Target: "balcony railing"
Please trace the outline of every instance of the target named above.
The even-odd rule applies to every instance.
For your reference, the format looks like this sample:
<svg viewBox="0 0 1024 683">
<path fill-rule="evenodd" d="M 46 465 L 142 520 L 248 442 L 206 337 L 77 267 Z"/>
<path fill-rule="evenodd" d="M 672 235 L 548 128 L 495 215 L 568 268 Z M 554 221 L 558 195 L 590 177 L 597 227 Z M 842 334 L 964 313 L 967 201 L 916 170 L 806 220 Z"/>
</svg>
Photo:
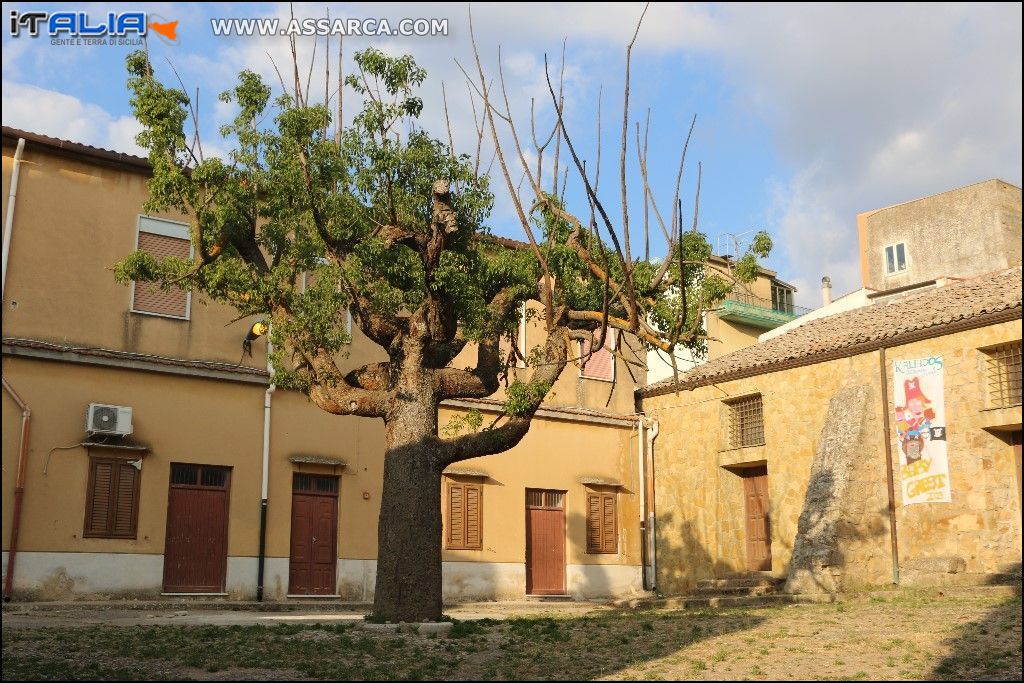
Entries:
<svg viewBox="0 0 1024 683">
<path fill-rule="evenodd" d="M 728 294 L 721 304 L 719 312 L 719 318 L 767 329 L 773 329 L 807 313 L 810 309 L 759 297 L 747 293 L 734 291 Z"/>
</svg>

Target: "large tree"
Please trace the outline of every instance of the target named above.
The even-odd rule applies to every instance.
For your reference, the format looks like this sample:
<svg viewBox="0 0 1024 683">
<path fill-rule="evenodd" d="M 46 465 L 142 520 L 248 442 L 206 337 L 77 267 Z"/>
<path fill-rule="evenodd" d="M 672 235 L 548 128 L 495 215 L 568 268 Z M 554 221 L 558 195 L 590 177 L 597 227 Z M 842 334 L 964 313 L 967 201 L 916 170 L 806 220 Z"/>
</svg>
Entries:
<svg viewBox="0 0 1024 683">
<path fill-rule="evenodd" d="M 195 290 L 270 324 L 275 384 L 304 393 L 325 412 L 384 420 L 385 456 L 374 615 L 389 621 L 433 620 L 441 616 L 441 473 L 451 463 L 510 450 L 526 435 L 535 413 L 562 371 L 592 348 L 600 348 L 609 328 L 619 329 L 644 348 L 703 347 L 702 315 L 740 281 L 749 281 L 757 271 L 754 252 L 738 260 L 731 274 L 713 274 L 703 267 L 711 248 L 696 226 L 683 231 L 677 187 L 670 219 L 663 220 L 647 183 L 645 148 L 636 129 L 636 184 L 666 238 L 667 249 L 661 261 L 632 256 L 627 205 L 628 60 L 620 164 L 621 217 L 612 218 L 597 194 L 597 162 L 590 173 L 563 121 L 561 88 L 548 83 L 555 128 L 543 144 L 534 139 L 535 168 L 528 167 L 503 83 L 493 91 L 478 58 L 470 92 L 476 111 L 477 156 L 458 154 L 451 143 L 436 139 L 415 123 L 425 104 L 416 93 L 427 75 L 410 56 L 391 57 L 371 48 L 355 54 L 356 70 L 343 83 L 363 101 L 350 125 L 340 126 L 341 84 L 321 102 L 310 101 L 310 88 L 302 86 L 297 59 L 279 96 L 251 70 L 240 73 L 237 85 L 220 97 L 237 108 L 237 116 L 220 130 L 232 150 L 226 158 L 204 156 L 189 123 L 195 105 L 182 89 L 161 84 L 144 52 L 128 57 L 130 99 L 153 170 L 146 211 L 178 211 L 188 216 L 195 260 L 162 259 L 137 251 L 116 266 L 117 278 Z M 492 180 L 480 167 L 480 149 L 486 141 L 496 154 L 501 185 L 510 198 L 527 239 L 518 246 L 489 237 L 487 222 L 492 205 Z M 488 427 L 468 419 L 461 433 L 438 432 L 438 410 L 442 400 L 488 398 L 503 389 L 504 415 Z M 538 302 L 544 341 L 517 359 L 502 350 L 502 339 L 514 336 L 523 302 Z M 565 176 L 542 181 L 544 149 L 554 149 L 554 169 L 562 146 L 583 195 L 584 212 L 570 210 L 564 199 Z M 348 312 L 363 335 L 382 350 L 385 361 L 352 368 L 344 362 Z M 770 246 L 766 236 L 759 236 L 751 250 L 762 257 Z M 473 357 L 468 369 L 452 364 L 459 355 Z M 515 147 L 507 157 L 502 142 Z"/>
</svg>

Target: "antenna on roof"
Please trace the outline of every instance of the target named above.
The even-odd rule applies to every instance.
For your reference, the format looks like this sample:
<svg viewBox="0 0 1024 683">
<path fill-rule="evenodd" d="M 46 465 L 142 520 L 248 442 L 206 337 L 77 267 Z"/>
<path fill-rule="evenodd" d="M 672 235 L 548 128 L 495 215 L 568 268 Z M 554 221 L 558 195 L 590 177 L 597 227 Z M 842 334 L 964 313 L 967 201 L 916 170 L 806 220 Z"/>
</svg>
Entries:
<svg viewBox="0 0 1024 683">
<path fill-rule="evenodd" d="M 752 238 L 756 233 L 757 229 L 751 229 L 738 234 L 728 233 L 719 234 L 716 240 L 716 255 L 730 258 L 737 260 L 743 255 Z"/>
</svg>

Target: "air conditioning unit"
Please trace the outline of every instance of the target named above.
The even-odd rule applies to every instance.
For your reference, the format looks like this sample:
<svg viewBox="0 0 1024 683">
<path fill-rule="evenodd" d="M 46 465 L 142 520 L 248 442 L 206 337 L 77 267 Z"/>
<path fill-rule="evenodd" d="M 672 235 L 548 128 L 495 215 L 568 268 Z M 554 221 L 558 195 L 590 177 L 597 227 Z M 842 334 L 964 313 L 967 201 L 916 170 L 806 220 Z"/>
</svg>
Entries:
<svg viewBox="0 0 1024 683">
<path fill-rule="evenodd" d="M 95 434 L 128 435 L 133 432 L 131 407 L 91 403 L 88 407 L 86 423 L 86 430 L 90 435 Z"/>
</svg>

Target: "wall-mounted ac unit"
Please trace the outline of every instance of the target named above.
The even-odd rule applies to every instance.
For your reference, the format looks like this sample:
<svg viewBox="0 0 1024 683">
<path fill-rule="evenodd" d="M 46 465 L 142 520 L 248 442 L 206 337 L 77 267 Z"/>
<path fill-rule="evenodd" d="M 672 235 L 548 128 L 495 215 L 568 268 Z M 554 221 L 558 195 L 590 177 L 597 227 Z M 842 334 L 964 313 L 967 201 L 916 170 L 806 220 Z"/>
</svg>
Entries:
<svg viewBox="0 0 1024 683">
<path fill-rule="evenodd" d="M 95 434 L 128 435 L 133 433 L 132 416 L 132 407 L 90 403 L 87 411 L 86 430 L 90 435 Z"/>
</svg>

